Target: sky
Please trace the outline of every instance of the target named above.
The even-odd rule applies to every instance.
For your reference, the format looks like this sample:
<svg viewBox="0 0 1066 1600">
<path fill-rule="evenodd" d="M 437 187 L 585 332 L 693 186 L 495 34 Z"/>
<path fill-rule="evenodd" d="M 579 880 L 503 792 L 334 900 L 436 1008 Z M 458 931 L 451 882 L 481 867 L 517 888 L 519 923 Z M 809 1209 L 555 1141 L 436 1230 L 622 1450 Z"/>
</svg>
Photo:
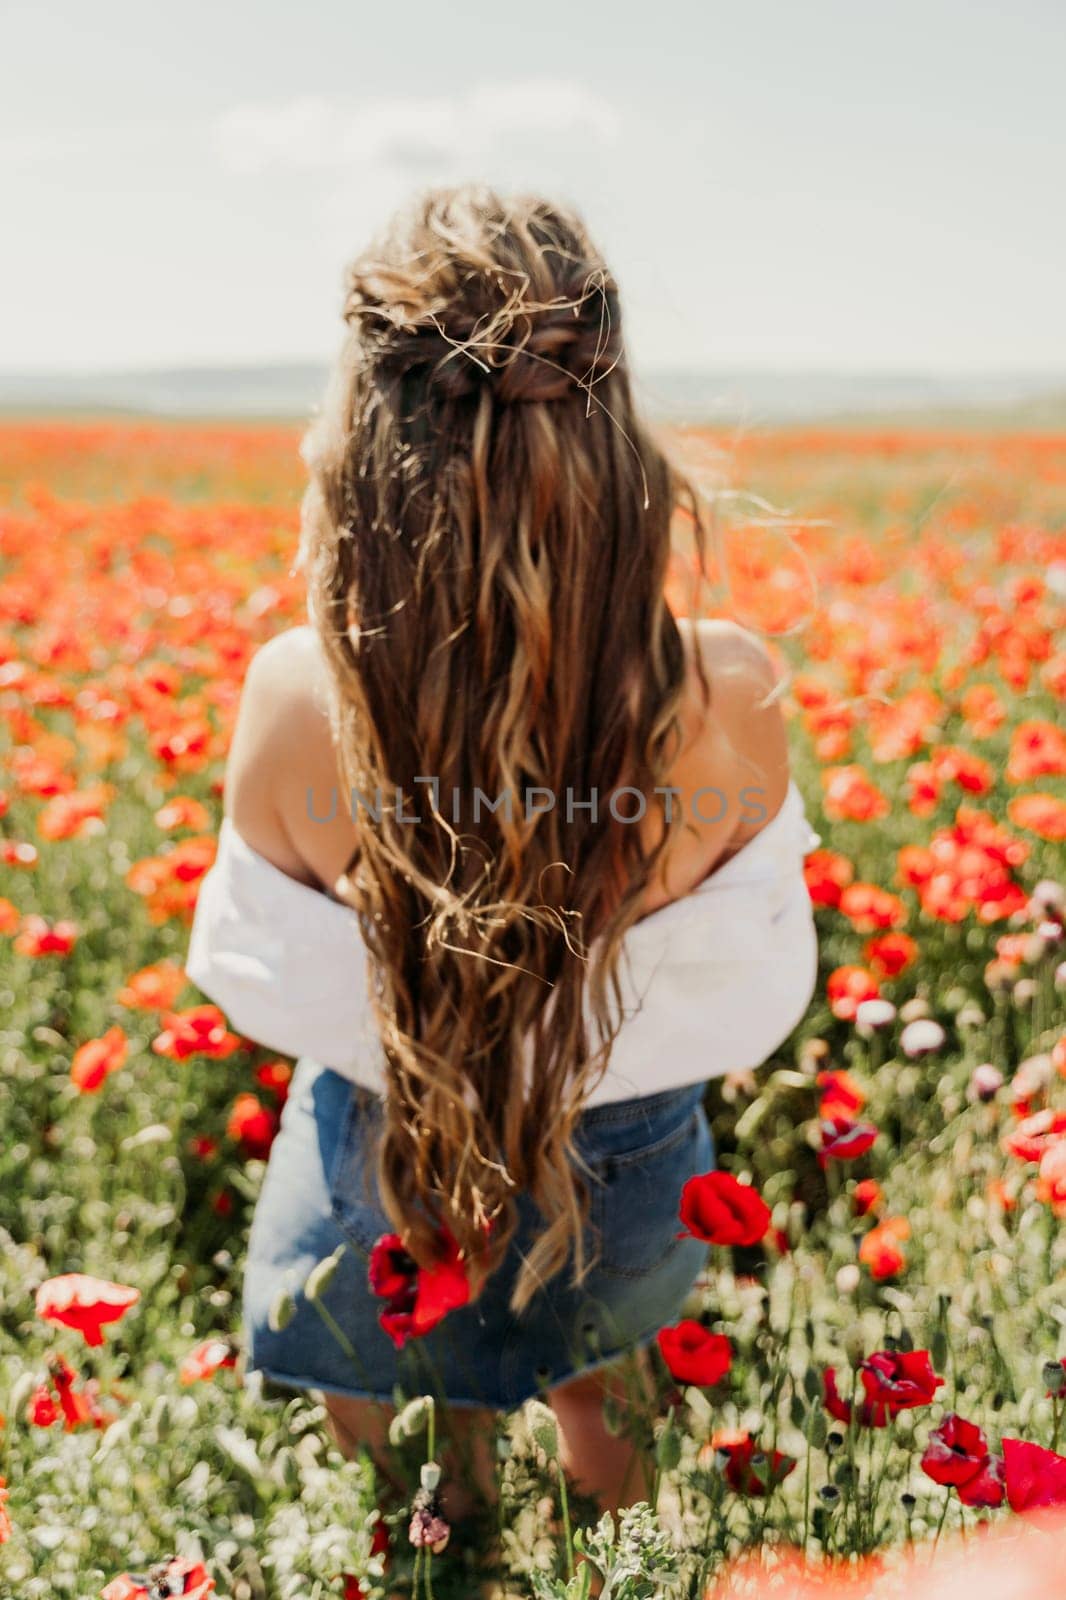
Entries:
<svg viewBox="0 0 1066 1600">
<path fill-rule="evenodd" d="M 744 0 L 660 1 L 540 0 L 536 7 L 420 0 L 366 5 L 360 0 L 185 0 L 176 8 L 129 0 L 0 0 L 0 371 L 37 373 L 330 359 L 338 346 L 341 269 L 412 189 L 478 177 L 506 189 L 534 188 L 580 207 L 621 285 L 630 353 L 637 369 L 1066 373 L 1065 9 L 1060 0 Z"/>
</svg>

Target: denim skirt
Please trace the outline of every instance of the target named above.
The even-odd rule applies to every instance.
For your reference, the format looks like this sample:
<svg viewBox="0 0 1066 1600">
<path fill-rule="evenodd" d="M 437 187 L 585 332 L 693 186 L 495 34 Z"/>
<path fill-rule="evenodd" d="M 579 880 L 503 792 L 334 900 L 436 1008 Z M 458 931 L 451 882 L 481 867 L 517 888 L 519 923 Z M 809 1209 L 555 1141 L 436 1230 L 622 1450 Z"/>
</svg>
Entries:
<svg viewBox="0 0 1066 1600">
<path fill-rule="evenodd" d="M 711 1169 L 714 1149 L 703 1101 L 705 1083 L 586 1108 L 574 1133 L 591 1191 L 587 1245 L 599 1259 L 578 1289 L 570 1284 L 572 1262 L 541 1287 L 519 1318 L 507 1305 L 521 1262 L 544 1225 L 529 1194 L 517 1196 L 519 1224 L 508 1253 L 476 1301 L 452 1311 L 428 1333 L 397 1349 L 378 1321 L 385 1303 L 370 1291 L 367 1271 L 369 1252 L 380 1235 L 394 1230 L 377 1200 L 376 1186 L 365 1189 L 368 1143 L 382 1112 L 378 1096 L 305 1057 L 297 1064 L 253 1221 L 243 1290 L 248 1366 L 280 1385 L 385 1401 L 432 1393 L 443 1403 L 508 1411 L 547 1389 L 653 1341 L 659 1328 L 675 1320 L 707 1259 L 707 1245 L 678 1233 L 680 1192 L 687 1178 Z M 340 1267 L 316 1304 L 306 1300 L 302 1288 L 313 1266 L 343 1244 Z M 296 1307 L 279 1331 L 270 1328 L 271 1308 L 287 1290 Z"/>
</svg>

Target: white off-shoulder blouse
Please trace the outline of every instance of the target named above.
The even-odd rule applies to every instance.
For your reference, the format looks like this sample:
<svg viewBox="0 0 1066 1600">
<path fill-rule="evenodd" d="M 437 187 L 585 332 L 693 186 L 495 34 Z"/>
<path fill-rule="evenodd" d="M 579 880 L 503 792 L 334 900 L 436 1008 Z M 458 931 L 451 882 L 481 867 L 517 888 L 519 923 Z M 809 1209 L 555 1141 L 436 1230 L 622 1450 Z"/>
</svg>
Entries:
<svg viewBox="0 0 1066 1600">
<path fill-rule="evenodd" d="M 816 982 L 817 950 L 811 901 L 803 875 L 803 857 L 821 841 L 808 824 L 801 795 L 791 782 L 783 806 L 755 837 L 689 893 L 642 918 L 625 936 L 619 972 L 624 1000 L 623 1018 L 604 1076 L 588 1096 L 588 1105 L 638 1097 L 761 1065 L 803 1017 Z M 383 1089 L 382 1051 L 368 997 L 366 947 L 353 909 L 290 877 L 247 844 L 228 817 L 221 824 L 217 859 L 200 886 L 185 968 L 192 981 L 225 1011 L 232 1027 L 269 1048 L 294 1057 L 307 1056 L 370 1089 Z"/>
</svg>

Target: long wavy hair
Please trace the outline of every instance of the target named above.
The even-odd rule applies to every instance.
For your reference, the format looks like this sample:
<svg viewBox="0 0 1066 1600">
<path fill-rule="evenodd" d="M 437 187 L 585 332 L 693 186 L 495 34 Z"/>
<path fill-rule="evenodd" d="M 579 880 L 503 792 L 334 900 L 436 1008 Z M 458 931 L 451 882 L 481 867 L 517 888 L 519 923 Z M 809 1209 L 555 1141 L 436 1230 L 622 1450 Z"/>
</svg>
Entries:
<svg viewBox="0 0 1066 1600">
<path fill-rule="evenodd" d="M 358 863 L 349 876 L 369 955 L 370 987 L 386 1063 L 385 1111 L 374 1170 L 383 1207 L 419 1265 L 437 1262 L 445 1227 L 464 1253 L 474 1298 L 504 1256 L 516 1226 L 515 1194 L 528 1190 L 545 1222 L 512 1287 L 510 1306 L 517 1314 L 572 1255 L 575 1285 L 588 1273 L 588 1188 L 574 1140 L 575 1123 L 607 1064 L 620 1013 L 619 950 L 677 818 L 664 817 L 657 837 L 610 814 L 607 797 L 623 786 L 653 800 L 678 750 L 685 669 L 682 641 L 664 598 L 672 516 L 681 507 L 700 528 L 696 498 L 635 416 L 615 282 L 576 215 L 538 198 L 506 199 L 479 185 L 425 194 L 347 272 L 344 316 L 348 329 L 324 404 L 303 446 L 310 477 L 303 510 L 302 548 L 311 616 L 329 659 L 334 736 L 343 780 L 357 796 Z M 618 816 L 637 814 L 639 801 L 617 799 Z M 597 790 L 598 816 L 582 804 Z"/>
</svg>

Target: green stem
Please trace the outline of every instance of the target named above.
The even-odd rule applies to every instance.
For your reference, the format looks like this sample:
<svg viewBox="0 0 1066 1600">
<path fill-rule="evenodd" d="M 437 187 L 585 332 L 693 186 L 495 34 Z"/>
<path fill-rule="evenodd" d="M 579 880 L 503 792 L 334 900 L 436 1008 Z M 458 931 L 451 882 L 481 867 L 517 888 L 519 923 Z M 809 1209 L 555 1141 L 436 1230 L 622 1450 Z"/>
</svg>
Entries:
<svg viewBox="0 0 1066 1600">
<path fill-rule="evenodd" d="M 559 1479 L 561 1507 L 563 1520 L 566 1549 L 568 1583 L 573 1579 L 575 1570 L 573 1540 L 565 1470 L 561 1462 L 556 1462 Z"/>
</svg>

